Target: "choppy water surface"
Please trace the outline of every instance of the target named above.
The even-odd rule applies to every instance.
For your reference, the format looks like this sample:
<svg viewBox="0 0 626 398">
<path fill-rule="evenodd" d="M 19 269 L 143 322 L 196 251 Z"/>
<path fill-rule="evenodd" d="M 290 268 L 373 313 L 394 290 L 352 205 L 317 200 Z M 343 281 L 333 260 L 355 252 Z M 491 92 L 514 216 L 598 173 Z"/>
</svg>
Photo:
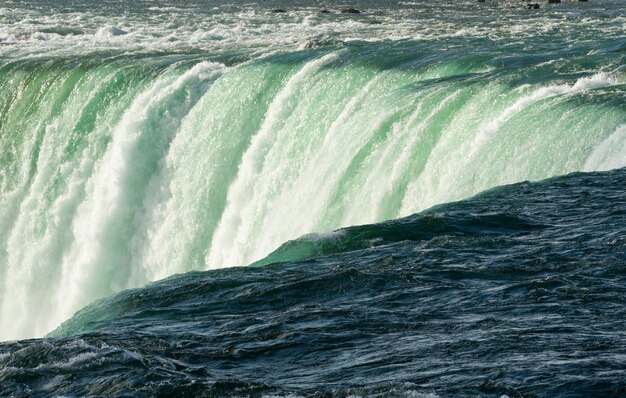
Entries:
<svg viewBox="0 0 626 398">
<path fill-rule="evenodd" d="M 614 39 L 618 48 L 623 41 L 625 18 L 622 0 L 597 0 L 584 4 L 568 1 L 555 5 L 544 4 L 540 11 L 527 12 L 525 3 L 512 0 L 489 1 L 482 5 L 470 0 L 451 1 L 375 1 L 361 0 L 357 2 L 311 1 L 270 1 L 256 2 L 187 0 L 177 1 L 160 0 L 116 1 L 21 0 L 4 2 L 0 7 L 0 42 L 4 45 L 3 52 L 12 56 L 29 56 L 38 57 L 89 54 L 99 51 L 145 52 L 154 56 L 156 52 L 201 53 L 206 57 L 214 57 L 218 54 L 245 54 L 250 57 L 297 50 L 315 44 L 349 42 L 386 42 L 419 41 L 422 46 L 430 44 L 434 48 L 463 47 L 470 53 L 504 50 L 511 55 L 531 49 L 574 54 L 581 47 L 603 49 L 603 42 Z M 341 15 L 338 11 L 354 6 L 364 12 L 359 15 Z M 271 13 L 277 7 L 289 12 L 282 14 Z M 326 9 L 332 13 L 323 14 L 318 11 Z"/>
</svg>

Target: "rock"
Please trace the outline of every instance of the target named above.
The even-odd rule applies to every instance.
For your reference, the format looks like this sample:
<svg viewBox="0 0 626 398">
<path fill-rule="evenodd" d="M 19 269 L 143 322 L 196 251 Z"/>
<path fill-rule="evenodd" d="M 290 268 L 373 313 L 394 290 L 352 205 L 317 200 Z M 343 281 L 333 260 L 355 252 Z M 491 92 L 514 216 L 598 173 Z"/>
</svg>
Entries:
<svg viewBox="0 0 626 398">
<path fill-rule="evenodd" d="M 483 2 L 483 3 L 487 0 L 477 0 L 477 2 Z"/>
<path fill-rule="evenodd" d="M 275 13 L 285 13 L 288 12 L 284 9 L 273 9 L 272 12 Z"/>
<path fill-rule="evenodd" d="M 341 13 L 344 14 L 360 14 L 360 11 L 356 9 L 352 8 L 347 8 L 349 9 L 345 9 L 341 10 Z"/>
<path fill-rule="evenodd" d="M 528 2 L 527 7 L 529 10 L 532 9 L 540 9 L 540 7 L 539 3 L 529 3 Z"/>
<path fill-rule="evenodd" d="M 548 0 L 548 3 L 554 3 L 552 4 L 557 3 L 561 3 L 561 0 Z"/>
<path fill-rule="evenodd" d="M 320 9 L 320 13 L 324 13 L 325 14 L 330 13 L 330 11 L 326 9 L 322 9 L 321 11 Z"/>
</svg>

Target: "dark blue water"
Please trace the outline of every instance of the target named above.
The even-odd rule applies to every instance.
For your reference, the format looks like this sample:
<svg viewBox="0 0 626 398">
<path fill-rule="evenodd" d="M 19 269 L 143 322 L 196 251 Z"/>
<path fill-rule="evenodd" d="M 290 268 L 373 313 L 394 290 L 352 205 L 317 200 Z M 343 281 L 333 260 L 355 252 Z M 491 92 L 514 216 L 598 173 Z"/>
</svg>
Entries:
<svg viewBox="0 0 626 398">
<path fill-rule="evenodd" d="M 536 183 L 523 183 L 498 188 L 467 201 L 442 205 L 413 216 L 381 224 L 353 227 L 322 236 L 309 236 L 284 245 L 266 261 L 289 260 L 264 266 L 182 274 L 96 302 L 82 311 L 47 338 L 0 344 L 0 396 L 249 397 L 363 397 L 626 397 L 626 169 L 607 172 L 571 175 Z"/>
</svg>

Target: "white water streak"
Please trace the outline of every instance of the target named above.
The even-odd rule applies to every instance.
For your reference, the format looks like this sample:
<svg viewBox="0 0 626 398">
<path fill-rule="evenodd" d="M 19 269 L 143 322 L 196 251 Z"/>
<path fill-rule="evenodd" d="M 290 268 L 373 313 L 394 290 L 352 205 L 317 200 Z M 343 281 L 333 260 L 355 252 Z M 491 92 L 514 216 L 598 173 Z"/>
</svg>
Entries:
<svg viewBox="0 0 626 398">
<path fill-rule="evenodd" d="M 343 51 L 328 54 L 320 58 L 309 62 L 299 71 L 291 77 L 269 107 L 265 119 L 259 131 L 254 137 L 240 164 L 237 178 L 228 191 L 227 206 L 212 240 L 213 244 L 206 257 L 206 263 L 210 267 L 227 265 L 246 265 L 246 259 L 242 254 L 252 242 L 251 237 L 255 223 L 259 221 L 259 214 L 264 213 L 271 204 L 267 199 L 277 187 L 258 184 L 265 160 L 276 139 L 276 134 L 282 131 L 282 127 L 297 104 L 298 97 L 306 95 L 307 86 L 315 82 L 312 78 L 321 68 L 337 60 Z"/>
<path fill-rule="evenodd" d="M 62 116 L 47 125 L 38 159 L 38 171 L 26 197 L 21 201 L 19 213 L 8 244 L 8 263 L 3 291 L 0 339 L 40 335 L 51 330 L 75 311 L 96 298 L 116 292 L 131 285 L 129 276 L 133 269 L 142 266 L 134 262 L 133 243 L 142 238 L 142 228 L 136 222 L 143 209 L 144 195 L 153 175 L 182 119 L 206 90 L 209 84 L 223 72 L 224 66 L 203 62 L 179 77 L 161 79 L 136 99 L 113 131 L 112 141 L 93 173 L 94 155 L 88 147 L 76 163 L 64 164 L 61 160 L 66 143 L 58 140 L 69 140 L 76 122 L 66 122 L 65 117 L 78 118 L 83 112 L 76 106 L 68 107 L 72 114 Z M 56 180 L 67 181 L 67 187 L 48 208 L 45 198 L 51 189 L 50 184 Z M 86 83 L 78 87 L 91 87 L 93 96 L 107 80 L 94 84 Z M 95 133 L 90 140 L 90 147 L 96 145 L 98 138 Z M 73 96 L 79 100 L 85 97 Z"/>
<path fill-rule="evenodd" d="M 490 168 L 479 169 L 480 165 L 490 157 L 497 157 L 497 154 L 487 153 L 503 128 L 510 120 L 521 115 L 539 102 L 552 97 L 582 93 L 594 89 L 620 84 L 612 75 L 602 72 L 578 80 L 572 85 L 564 84 L 541 87 L 522 86 L 517 90 L 520 94 L 531 88 L 530 94 L 524 94 L 496 114 L 488 114 L 498 107 L 493 103 L 496 98 L 506 96 L 497 85 L 486 86 L 479 97 L 458 113 L 457 121 L 444 131 L 432 152 L 423 172 L 410 183 L 399 215 L 407 215 L 437 204 L 470 196 L 490 187 L 527 179 L 527 169 L 520 167 L 513 179 L 501 171 L 495 171 Z M 519 154 L 518 162 L 525 162 L 529 154 Z M 558 167 L 564 172 L 576 170 L 566 168 L 564 163 Z M 546 164 L 553 164 L 557 157 L 546 159 Z M 474 131 L 472 119 L 480 121 Z M 570 147 L 559 154 L 566 154 Z"/>
<path fill-rule="evenodd" d="M 626 167 L 626 124 L 618 127 L 613 134 L 608 137 L 597 146 L 586 161 L 583 170 L 588 171 L 603 171 Z"/>
<path fill-rule="evenodd" d="M 113 131 L 113 140 L 96 173 L 88 182 L 86 199 L 79 209 L 73 224 L 74 244 L 64 259 L 62 282 L 66 292 L 59 298 L 60 318 L 64 318 L 96 296 L 103 296 L 129 287 L 130 271 L 143 265 L 135 263 L 132 239 L 143 239 L 136 233 L 144 230 L 136 224 L 141 213 L 146 192 L 151 182 L 151 177 L 155 175 L 162 159 L 183 118 L 206 90 L 211 82 L 222 74 L 223 65 L 202 62 L 178 78 L 160 81 L 151 89 L 140 95 Z"/>
<path fill-rule="evenodd" d="M 78 164 L 69 164 L 63 160 L 64 151 L 72 137 L 67 131 L 72 129 L 83 112 L 86 105 L 113 76 L 91 76 L 83 81 L 82 87 L 87 87 L 88 92 L 83 95 L 76 93 L 74 101 L 67 104 L 66 110 L 46 125 L 37 160 L 38 171 L 30 185 L 20 187 L 7 197 L 15 203 L 14 215 L 2 213 L 1 220 L 13 220 L 6 239 L 5 273 L 2 295 L 2 308 L 0 320 L 0 338 L 10 338 L 44 332 L 54 326 L 55 321 L 34 315 L 38 313 L 49 313 L 55 310 L 54 303 L 50 298 L 54 291 L 61 291 L 57 286 L 60 275 L 56 265 L 60 263 L 63 249 L 71 240 L 69 233 L 72 215 L 82 198 L 82 182 L 90 175 L 93 159 L 86 150 Z M 69 181 L 66 191 L 58 196 L 51 205 L 47 205 L 47 197 L 53 188 L 53 182 L 62 180 Z M 29 159 L 33 143 L 29 141 L 22 151 L 23 158 Z M 24 185 L 29 180 L 23 175 Z"/>
</svg>

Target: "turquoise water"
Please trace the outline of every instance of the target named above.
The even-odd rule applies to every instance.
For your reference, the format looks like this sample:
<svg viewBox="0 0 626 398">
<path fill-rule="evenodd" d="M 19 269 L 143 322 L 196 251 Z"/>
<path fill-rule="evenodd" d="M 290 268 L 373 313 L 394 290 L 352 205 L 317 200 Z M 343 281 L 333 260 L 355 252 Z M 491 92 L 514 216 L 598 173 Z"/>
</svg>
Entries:
<svg viewBox="0 0 626 398">
<path fill-rule="evenodd" d="M 23 1 L 1 3 L 0 12 L 0 340 L 43 336 L 94 300 L 181 272 L 268 263 L 262 259 L 284 243 L 300 236 L 406 216 L 438 204 L 463 199 L 490 188 L 526 180 L 539 180 L 576 171 L 603 171 L 626 166 L 626 42 L 624 36 L 626 5 L 622 0 L 599 0 L 586 3 L 566 2 L 529 11 L 518 2 L 358 2 L 362 15 L 337 14 L 343 6 L 332 2 L 256 3 L 184 1 L 100 2 Z M 269 12 L 278 6 L 288 9 L 283 15 Z M 332 10 L 331 14 L 318 13 L 322 7 Z"/>
</svg>

